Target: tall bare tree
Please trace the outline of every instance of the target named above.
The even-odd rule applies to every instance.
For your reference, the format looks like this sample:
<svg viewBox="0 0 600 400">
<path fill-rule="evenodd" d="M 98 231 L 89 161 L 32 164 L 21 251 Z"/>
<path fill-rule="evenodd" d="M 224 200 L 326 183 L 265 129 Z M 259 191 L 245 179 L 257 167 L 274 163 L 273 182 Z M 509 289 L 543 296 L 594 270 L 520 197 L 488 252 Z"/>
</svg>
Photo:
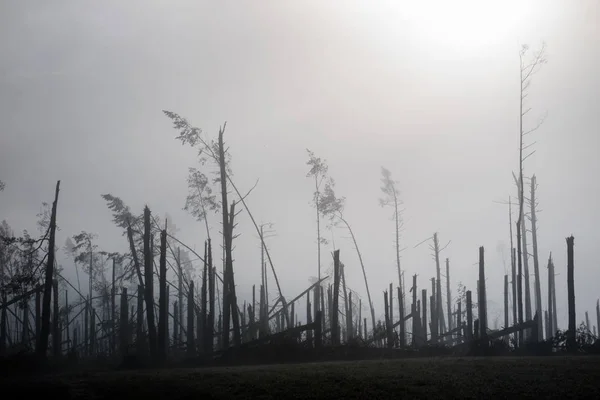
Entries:
<svg viewBox="0 0 600 400">
<path fill-rule="evenodd" d="M 327 240 L 321 236 L 321 220 L 322 210 L 320 209 L 322 189 L 324 185 L 332 183 L 332 179 L 327 175 L 328 171 L 328 166 L 325 160 L 318 157 L 310 150 L 306 148 L 309 159 L 306 164 L 311 168 L 305 177 L 314 178 L 314 188 L 312 204 L 316 211 L 317 233 L 317 281 L 321 281 L 321 245 L 327 244 Z M 315 294 L 318 298 L 322 289 L 321 284 L 317 285 Z M 319 302 L 315 300 L 315 314 L 319 309 Z"/>
<path fill-rule="evenodd" d="M 537 125 L 528 130 L 524 130 L 524 118 L 530 112 L 531 108 L 526 106 L 526 100 L 533 75 L 539 70 L 541 66 L 547 62 L 545 56 L 545 44 L 542 44 L 541 48 L 532 55 L 532 57 L 528 57 L 529 45 L 523 45 L 519 53 L 520 65 L 520 91 L 519 114 L 519 171 L 518 175 L 519 215 L 516 223 L 517 233 L 517 248 L 519 279 L 522 275 L 522 269 L 527 250 L 522 248 L 521 237 L 521 231 L 524 225 L 524 161 L 536 152 L 534 150 L 525 155 L 525 153 L 535 142 L 530 143 L 526 145 L 524 142 L 526 137 L 537 130 L 542 125 L 544 118 L 539 119 Z M 520 322 L 522 322 L 522 304 L 519 304 L 520 311 L 519 314 Z M 522 330 L 519 337 L 522 344 Z"/>
<path fill-rule="evenodd" d="M 398 182 L 393 180 L 391 176 L 391 172 L 385 168 L 381 167 L 382 176 L 381 180 L 382 182 L 381 190 L 385 196 L 379 199 L 380 206 L 385 207 L 390 207 L 393 209 L 393 213 L 392 217 L 395 223 L 395 241 L 396 263 L 399 281 L 400 294 L 403 300 L 405 292 L 402 280 L 402 273 L 400 259 L 400 233 L 403 226 L 402 214 L 403 210 L 401 208 L 403 204 L 402 200 L 400 198 L 400 193 L 397 187 Z M 404 325 L 403 317 L 405 313 L 405 310 L 400 310 L 401 325 Z M 403 306 L 406 302 L 402 301 Z M 401 328 L 401 332 L 405 329 Z M 393 294 L 390 291 L 390 296 Z"/>
</svg>

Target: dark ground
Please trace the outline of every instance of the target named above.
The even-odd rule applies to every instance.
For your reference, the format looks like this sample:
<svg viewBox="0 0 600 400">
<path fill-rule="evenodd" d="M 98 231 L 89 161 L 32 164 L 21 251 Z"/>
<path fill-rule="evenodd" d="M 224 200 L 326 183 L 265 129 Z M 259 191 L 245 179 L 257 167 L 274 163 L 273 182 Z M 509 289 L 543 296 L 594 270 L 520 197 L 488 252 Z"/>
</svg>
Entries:
<svg viewBox="0 0 600 400">
<path fill-rule="evenodd" d="M 557 357 L 433 358 L 257 366 L 134 371 L 65 373 L 33 378 L 0 379 L 1 392 L 20 398 L 30 398 L 41 395 L 65 399 L 160 399 L 273 399 L 306 398 L 370 399 L 387 398 L 472 398 L 476 399 L 533 397 L 542 398 L 600 398 L 600 356 L 580 356 L 576 357 L 556 356 Z"/>
</svg>

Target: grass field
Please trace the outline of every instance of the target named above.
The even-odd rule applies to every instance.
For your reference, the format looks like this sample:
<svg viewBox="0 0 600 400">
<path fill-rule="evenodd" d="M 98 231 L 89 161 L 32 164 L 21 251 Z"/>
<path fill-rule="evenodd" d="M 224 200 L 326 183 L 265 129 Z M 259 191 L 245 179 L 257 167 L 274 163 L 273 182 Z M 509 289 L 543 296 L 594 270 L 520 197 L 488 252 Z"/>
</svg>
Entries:
<svg viewBox="0 0 600 400">
<path fill-rule="evenodd" d="M 576 357 L 502 358 L 440 358 L 278 365 L 250 367 L 236 367 L 134 371 L 71 373 L 25 379 L 0 380 L 0 385 L 5 393 L 24 398 L 43 395 L 65 399 L 136 398 L 153 399 L 278 399 L 303 398 L 375 399 L 410 398 L 499 398 L 533 397 L 546 398 L 600 398 L 600 357 Z"/>
</svg>

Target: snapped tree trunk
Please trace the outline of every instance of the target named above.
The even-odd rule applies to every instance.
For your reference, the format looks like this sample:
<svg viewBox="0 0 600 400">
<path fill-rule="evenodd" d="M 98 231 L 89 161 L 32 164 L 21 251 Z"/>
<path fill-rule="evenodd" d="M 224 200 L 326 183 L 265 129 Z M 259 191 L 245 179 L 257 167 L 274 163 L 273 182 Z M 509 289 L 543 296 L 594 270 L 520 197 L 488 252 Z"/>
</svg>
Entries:
<svg viewBox="0 0 600 400">
<path fill-rule="evenodd" d="M 161 363 L 166 362 L 167 342 L 168 342 L 167 325 L 168 312 L 167 299 L 166 270 L 166 230 L 162 230 L 160 234 L 160 250 L 159 273 L 159 313 L 158 336 L 158 356 Z"/>
<path fill-rule="evenodd" d="M 187 340 L 186 347 L 188 356 L 191 357 L 195 355 L 194 329 L 194 285 L 193 281 L 190 281 L 188 292 L 187 305 Z"/>
<path fill-rule="evenodd" d="M 336 346 L 340 344 L 339 319 L 339 297 L 340 275 L 340 271 L 339 250 L 335 250 L 333 255 L 334 261 L 334 280 L 333 295 L 332 306 L 331 325 L 331 329 L 332 345 Z"/>
<path fill-rule="evenodd" d="M 136 347 L 138 355 L 143 355 L 147 349 L 145 345 L 145 338 L 143 326 L 144 320 L 143 308 L 144 298 L 144 289 L 142 285 L 138 285 L 137 296 L 137 313 L 136 336 Z"/>
<path fill-rule="evenodd" d="M 596 308 L 597 324 L 597 331 L 599 335 L 600 333 L 600 300 L 597 300 Z"/>
<path fill-rule="evenodd" d="M 543 340 L 542 334 L 543 330 L 542 323 L 542 304 L 541 287 L 539 265 L 537 235 L 536 201 L 535 193 L 536 187 L 536 177 L 534 174 L 531 179 L 531 198 L 530 196 L 531 211 L 532 244 L 534 268 L 535 287 L 536 305 L 536 312 L 538 315 L 538 340 Z"/>
<path fill-rule="evenodd" d="M 448 326 L 448 331 L 451 331 L 453 328 L 451 308 L 451 304 L 452 304 L 451 300 L 450 279 L 450 271 L 449 260 L 450 259 L 446 258 L 446 276 L 447 304 Z"/>
<path fill-rule="evenodd" d="M 508 328 L 509 326 L 509 317 L 508 296 L 508 275 L 505 275 L 504 278 L 504 328 Z"/>
<path fill-rule="evenodd" d="M 516 325 L 518 320 L 517 313 L 517 287 L 516 264 L 516 249 L 511 247 L 511 274 L 512 282 L 511 280 L 512 294 L 512 312 L 513 316 L 512 321 L 512 325 Z M 515 342 L 517 342 L 518 338 L 517 332 L 514 335 Z"/>
<path fill-rule="evenodd" d="M 124 356 L 128 353 L 129 337 L 129 326 L 128 309 L 127 292 L 127 288 L 123 288 L 121 296 L 120 313 L 120 324 L 119 322 L 120 330 L 120 351 L 122 356 Z"/>
<path fill-rule="evenodd" d="M 117 337 L 116 330 L 116 297 L 115 274 L 115 266 L 116 262 L 113 257 L 112 268 L 112 273 L 111 296 L 111 320 L 110 324 L 111 328 L 111 342 L 110 340 L 111 348 L 111 354 L 114 354 L 116 350 L 116 341 Z"/>
<path fill-rule="evenodd" d="M 576 339 L 576 316 L 575 299 L 574 276 L 574 237 L 572 236 L 566 239 L 567 243 L 567 278 L 568 300 L 568 320 L 569 324 L 567 334 L 567 349 L 571 352 L 576 352 L 577 348 Z"/>
<path fill-rule="evenodd" d="M 209 290 L 209 312 L 207 324 L 207 335 L 206 339 L 208 344 L 208 351 L 211 352 L 213 351 L 214 343 L 214 336 L 215 314 L 215 290 L 216 268 L 214 268 L 212 260 L 212 250 L 211 241 L 209 238 L 208 243 L 208 262 L 209 274 L 208 278 Z"/>
<path fill-rule="evenodd" d="M 523 324 L 523 310 L 522 287 L 522 277 L 523 273 L 522 268 L 522 261 L 521 240 L 520 221 L 517 221 L 517 256 L 518 264 L 517 287 L 517 292 L 518 314 L 518 320 L 519 324 Z M 523 330 L 519 330 L 518 335 L 518 343 L 520 347 L 523 344 L 524 338 Z"/>
<path fill-rule="evenodd" d="M 555 311 L 553 310 L 552 297 L 552 279 L 551 254 L 550 256 L 547 267 L 548 273 L 548 312 L 547 310 L 548 315 L 547 324 L 549 325 L 547 329 L 548 335 L 547 340 L 553 337 L 555 332 L 553 324 L 553 315 Z"/>
<path fill-rule="evenodd" d="M 482 245 L 479 249 L 479 279 L 480 301 L 481 303 L 478 305 L 479 309 L 480 333 L 482 340 L 482 344 L 487 347 L 487 301 L 486 290 L 485 273 L 484 252 L 484 248 Z"/>
<path fill-rule="evenodd" d="M 223 348 L 229 348 L 230 319 L 233 319 L 234 329 L 234 342 L 236 346 L 240 346 L 241 342 L 239 328 L 239 320 L 237 310 L 234 279 L 233 275 L 232 252 L 232 244 L 233 222 L 234 213 L 233 212 L 230 219 L 227 188 L 227 177 L 225 151 L 223 137 L 225 125 L 219 130 L 218 141 L 218 148 L 221 190 L 221 201 L 225 260 L 223 292 L 223 311 L 222 344 Z M 233 210 L 234 202 L 231 206 Z"/>
<path fill-rule="evenodd" d="M 445 330 L 444 315 L 442 303 L 441 280 L 441 272 L 439 256 L 440 249 L 439 248 L 439 243 L 437 233 L 434 233 L 434 250 L 436 266 L 436 280 L 437 286 L 435 296 L 436 294 L 436 303 L 435 312 L 438 319 L 436 322 L 437 324 L 436 332 L 441 335 Z"/>
<path fill-rule="evenodd" d="M 180 344 L 183 340 L 183 331 L 182 326 L 184 318 L 183 313 L 183 299 L 184 295 L 183 288 L 183 273 L 181 263 L 180 253 L 180 249 L 178 246 L 177 251 L 177 258 L 176 260 L 178 272 L 178 320 L 179 324 L 178 331 L 177 340 Z"/>
<path fill-rule="evenodd" d="M 422 328 L 422 332 L 423 340 L 426 344 L 428 335 L 427 330 L 427 291 L 426 289 L 422 289 L 422 297 L 421 301 L 422 309 L 422 322 L 421 320 Z"/>
<path fill-rule="evenodd" d="M 150 211 L 147 205 L 144 209 L 144 259 L 145 285 L 145 294 L 147 321 L 148 340 L 151 358 L 155 361 L 157 360 L 157 341 L 154 308 L 154 295 L 153 272 L 153 256 L 151 238 Z"/>
<path fill-rule="evenodd" d="M 60 187 L 60 181 L 56 183 L 55 197 L 52 208 L 50 223 L 50 231 L 47 262 L 44 283 L 44 290 L 42 304 L 42 320 L 39 346 L 36 350 L 37 355 L 41 357 L 46 357 L 48 348 L 48 343 L 50 331 L 50 323 L 52 282 L 54 275 L 55 251 L 55 242 L 56 220 L 58 196 Z M 4 315 L 3 320 L 5 320 L 5 313 Z"/>
<path fill-rule="evenodd" d="M 470 341 L 473 339 L 473 325 L 472 304 L 472 293 L 470 290 L 466 292 L 467 324 L 467 340 Z"/>
<path fill-rule="evenodd" d="M 208 256 L 208 240 L 205 243 L 205 248 L 203 268 L 202 277 L 201 296 L 200 317 L 200 321 L 201 325 L 199 328 L 202 333 L 201 344 L 202 350 L 205 352 L 210 352 L 209 345 L 210 344 L 209 339 L 210 334 L 209 332 L 209 327 L 207 323 L 208 306 L 207 302 L 208 290 L 208 277 L 209 273 Z"/>
</svg>

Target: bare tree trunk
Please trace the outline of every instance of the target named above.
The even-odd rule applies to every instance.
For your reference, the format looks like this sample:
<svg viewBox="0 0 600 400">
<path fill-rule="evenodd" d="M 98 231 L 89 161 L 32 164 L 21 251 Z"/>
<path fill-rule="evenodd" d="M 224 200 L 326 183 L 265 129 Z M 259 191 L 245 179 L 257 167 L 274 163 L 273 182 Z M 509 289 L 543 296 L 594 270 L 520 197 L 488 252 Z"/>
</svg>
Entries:
<svg viewBox="0 0 600 400">
<path fill-rule="evenodd" d="M 145 295 L 147 320 L 148 340 L 151 357 L 153 361 L 157 361 L 157 341 L 154 308 L 154 295 L 153 272 L 153 256 L 151 238 L 150 211 L 147 205 L 144 209 L 144 254 L 145 288 Z"/>
<path fill-rule="evenodd" d="M 439 243 L 437 233 L 434 233 L 434 248 L 436 267 L 436 280 L 437 284 L 436 293 L 436 306 L 435 308 L 438 321 L 435 322 L 438 324 L 437 330 L 436 328 L 437 333 L 441 335 L 445 330 L 445 325 L 443 308 L 442 303 L 441 280 L 441 272 L 439 256 Z"/>
<path fill-rule="evenodd" d="M 393 346 L 392 335 L 391 323 L 389 313 L 388 291 L 387 293 L 387 290 L 384 294 L 385 317 L 386 344 L 388 348 L 392 348 Z"/>
<path fill-rule="evenodd" d="M 40 343 L 41 325 L 41 291 L 38 283 L 35 298 L 35 331 L 36 339 L 35 343 L 36 349 L 39 348 Z M 0 348 L 2 345 L 0 343 Z M 0 350 L 0 354 L 2 353 Z"/>
<path fill-rule="evenodd" d="M 209 275 L 208 279 L 209 289 L 209 314 L 207 324 L 207 340 L 209 344 L 208 350 L 212 353 L 214 349 L 214 336 L 215 314 L 215 286 L 216 268 L 213 267 L 212 250 L 211 240 L 209 238 L 208 243 L 208 261 Z"/>
<path fill-rule="evenodd" d="M 144 317 L 143 311 L 144 293 L 144 288 L 142 285 L 138 285 L 137 296 L 137 313 L 136 336 L 136 345 L 138 357 L 139 356 L 146 352 L 144 331 L 143 327 Z"/>
<path fill-rule="evenodd" d="M 333 297 L 332 306 L 331 325 L 331 329 L 332 345 L 336 346 L 340 343 L 339 320 L 339 297 L 340 275 L 340 271 L 339 250 L 335 250 L 333 255 L 334 261 L 334 276 Z"/>
<path fill-rule="evenodd" d="M 190 281 L 188 292 L 187 303 L 187 340 L 186 346 L 188 358 L 195 355 L 194 329 L 194 285 L 193 281 Z"/>
<path fill-rule="evenodd" d="M 554 334 L 558 330 L 557 317 L 556 293 L 555 274 L 555 267 L 552 260 L 552 307 L 554 311 L 553 316 L 553 320 Z"/>
<path fill-rule="evenodd" d="M 329 322 L 329 328 L 331 329 L 332 343 L 333 341 L 333 301 L 332 288 L 331 283 L 328 287 L 327 294 L 327 307 Z"/>
<path fill-rule="evenodd" d="M 53 356 L 56 358 L 60 357 L 61 353 L 61 344 L 62 340 L 60 332 L 59 319 L 59 303 L 58 282 L 55 278 L 53 281 L 53 313 L 52 317 L 53 327 L 52 331 L 53 343 Z"/>
<path fill-rule="evenodd" d="M 517 226 L 517 255 L 518 265 L 517 286 L 518 308 L 518 319 L 519 324 L 523 324 L 523 310 L 522 287 L 522 273 L 523 275 L 522 266 L 521 236 L 520 223 L 519 220 L 516 224 Z M 518 342 L 519 346 L 523 345 L 524 341 L 524 336 L 522 328 L 518 333 Z"/>
<path fill-rule="evenodd" d="M 472 305 L 472 292 L 470 291 L 466 291 L 466 297 L 467 319 L 467 340 L 470 341 L 473 339 L 473 326 Z"/>
<path fill-rule="evenodd" d="M 167 328 L 168 308 L 167 303 L 166 267 L 166 230 L 162 230 L 160 234 L 160 250 L 159 273 L 159 312 L 158 335 L 158 358 L 161 363 L 166 362 L 167 343 L 168 339 Z"/>
<path fill-rule="evenodd" d="M 536 305 L 536 312 L 538 315 L 538 331 L 540 336 L 537 340 L 543 340 L 542 334 L 543 330 L 542 323 L 542 306 L 541 285 L 539 269 L 538 247 L 537 238 L 537 228 L 536 207 L 537 207 L 535 194 L 536 186 L 536 177 L 534 174 L 531 179 L 531 195 L 530 199 L 531 211 L 532 244 L 534 268 Z"/>
<path fill-rule="evenodd" d="M 348 303 L 347 313 L 346 317 L 347 327 L 347 337 L 346 341 L 351 341 L 354 337 L 353 312 L 352 303 L 352 292 L 349 292 Z"/>
<path fill-rule="evenodd" d="M 225 152 L 223 140 L 224 127 L 219 130 L 218 143 L 221 191 L 222 221 L 223 230 L 224 252 L 225 260 L 223 278 L 223 298 L 222 341 L 223 348 L 229 348 L 230 320 L 232 316 L 232 310 L 234 320 L 236 315 L 235 308 L 230 305 L 233 301 L 235 287 L 234 286 L 232 277 L 230 277 L 232 266 L 232 228 L 230 224 L 228 197 L 227 189 Z"/>
<path fill-rule="evenodd" d="M 524 275 L 525 285 L 525 317 L 527 321 L 532 320 L 532 306 L 531 297 L 530 280 L 530 276 L 528 258 L 529 254 L 527 248 L 527 231 L 524 217 L 521 221 L 522 238 L 523 260 Z"/>
<path fill-rule="evenodd" d="M 404 301 L 405 289 L 403 284 L 400 257 L 400 245 L 399 241 L 400 235 L 400 217 L 398 208 L 399 202 L 397 197 L 395 187 L 393 191 L 394 197 L 394 206 L 395 228 L 396 260 L 398 273 L 399 283 L 398 289 L 399 307 L 400 329 L 400 347 L 403 348 L 405 343 L 405 329 L 406 325 L 404 319 L 405 312 L 404 305 Z M 393 304 L 391 300 L 389 304 Z M 392 293 L 391 289 L 389 293 Z"/>
<path fill-rule="evenodd" d="M 357 336 L 360 337 L 362 336 L 362 301 L 359 297 L 358 316 L 358 321 Z"/>
<path fill-rule="evenodd" d="M 404 294 L 402 289 L 399 285 L 398 289 L 398 295 L 400 326 L 400 333 L 399 338 L 400 342 L 399 344 L 400 348 L 404 348 L 406 341 L 406 332 L 405 315 L 404 298 Z M 402 282 L 399 283 L 402 285 Z"/>
<path fill-rule="evenodd" d="M 388 294 L 389 298 L 388 297 L 389 303 L 389 316 L 391 325 L 395 324 L 394 323 L 393 312 L 393 285 L 391 282 L 389 285 L 389 290 Z"/>
<path fill-rule="evenodd" d="M 180 324 L 179 315 L 179 304 L 177 300 L 173 303 L 173 345 L 176 350 L 178 354 L 180 340 L 179 339 L 180 332 L 181 330 L 179 328 Z"/>
<path fill-rule="evenodd" d="M 47 264 L 45 274 L 44 288 L 42 310 L 42 320 L 39 347 L 35 350 L 39 357 L 46 357 L 48 346 L 48 339 L 50 332 L 50 313 L 51 299 L 52 283 L 54 274 L 55 252 L 55 242 L 56 220 L 58 196 L 60 185 L 60 181 L 56 183 L 55 197 L 52 208 L 50 224 L 50 235 L 49 239 Z M 5 315 L 3 321 L 5 327 Z"/>
<path fill-rule="evenodd" d="M 128 353 L 129 337 L 129 326 L 128 309 L 127 292 L 127 288 L 122 288 L 121 300 L 120 309 L 120 346 L 120 352 L 123 357 Z"/>
<path fill-rule="evenodd" d="M 29 339 L 29 331 L 28 327 L 29 313 L 29 309 L 27 300 L 26 299 L 23 303 L 23 325 L 21 338 L 21 342 L 23 346 L 27 346 Z"/>
<path fill-rule="evenodd" d="M 505 275 L 504 278 L 504 328 L 508 328 L 509 326 L 509 311 L 508 302 L 509 304 L 508 295 L 508 275 Z"/>
<path fill-rule="evenodd" d="M 430 327 L 431 333 L 431 339 L 433 343 L 437 342 L 438 336 L 439 320 L 437 316 L 437 307 L 436 284 L 436 279 L 431 277 L 432 287 L 432 294 L 430 299 L 431 317 L 431 323 Z"/>
<path fill-rule="evenodd" d="M 359 250 L 355 236 L 350 226 L 344 218 L 339 214 L 339 219 L 344 223 L 348 230 L 350 234 L 354 244 L 360 262 L 367 293 L 371 315 L 373 327 L 374 330 L 376 325 L 375 320 L 375 313 L 373 305 L 371 298 L 365 269 L 360 250 Z"/>
<path fill-rule="evenodd" d="M 419 343 L 418 337 L 419 338 L 421 334 L 420 319 L 417 308 L 417 276 L 416 273 L 413 277 L 413 284 L 411 289 L 412 293 L 412 297 L 411 312 L 413 324 L 413 346 L 418 347 Z"/>
<path fill-rule="evenodd" d="M 181 263 L 180 253 L 180 249 L 178 246 L 177 251 L 177 258 L 176 260 L 178 272 L 178 320 L 179 324 L 178 331 L 177 340 L 179 343 L 183 342 L 183 329 L 180 328 L 183 324 L 184 317 L 183 316 L 183 299 L 184 295 L 183 290 L 183 273 Z"/>
<path fill-rule="evenodd" d="M 512 282 L 511 280 L 512 294 L 512 310 L 513 314 L 512 325 L 516 325 L 518 320 L 517 313 L 517 291 L 516 256 L 516 249 L 511 247 L 511 274 Z M 518 335 L 516 332 L 514 335 L 515 343 L 518 339 Z"/>
<path fill-rule="evenodd" d="M 451 308 L 451 304 L 452 304 L 451 300 L 450 279 L 450 271 L 449 260 L 450 259 L 446 258 L 446 280 L 447 286 L 446 284 L 447 294 L 447 304 L 448 326 L 448 331 L 451 331 L 453 328 Z"/>
<path fill-rule="evenodd" d="M 487 317 L 487 297 L 486 290 L 485 273 L 484 252 L 484 248 L 483 246 L 479 248 L 479 281 L 480 299 L 479 310 L 480 332 L 482 340 L 482 344 L 487 348 L 487 328 L 488 324 Z"/>
<path fill-rule="evenodd" d="M 96 353 L 96 316 L 95 309 L 91 306 L 90 321 L 90 355 L 95 357 Z"/>
<path fill-rule="evenodd" d="M 66 337 L 67 343 L 70 343 L 69 319 L 69 311 L 68 290 L 65 290 L 65 328 L 67 339 Z M 28 323 L 28 315 L 24 317 L 24 327 L 25 331 L 28 331 L 27 325 Z M 29 303 L 25 302 L 25 310 L 28 310 L 28 304 Z"/>
<path fill-rule="evenodd" d="M 427 291 L 426 289 L 422 289 L 422 297 L 421 301 L 422 307 L 422 319 L 421 323 L 422 325 L 422 333 L 424 342 L 426 343 L 428 334 L 427 333 Z"/>
<path fill-rule="evenodd" d="M 352 338 L 352 311 L 351 296 L 351 292 L 349 298 L 346 284 L 345 273 L 345 267 L 343 263 L 340 263 L 342 284 L 344 293 L 345 313 L 346 330 L 346 334 L 345 341 L 347 341 Z"/>
<path fill-rule="evenodd" d="M 596 308 L 597 324 L 598 333 L 600 336 L 600 300 L 597 300 Z"/>
<path fill-rule="evenodd" d="M 569 325 L 567 333 L 567 349 L 571 352 L 576 352 L 577 348 L 576 339 L 576 316 L 575 299 L 574 276 L 574 237 L 572 236 L 567 239 L 567 277 L 568 299 L 568 315 Z"/>
<path fill-rule="evenodd" d="M 548 268 L 547 266 L 548 274 L 548 326 L 547 331 L 549 334 L 547 338 L 548 340 L 554 336 L 555 332 L 553 324 L 553 315 L 556 311 L 553 309 L 552 298 L 552 277 L 551 254 L 548 263 Z"/>
<path fill-rule="evenodd" d="M 318 253 L 317 251 L 318 259 L 318 276 L 317 278 L 319 282 L 321 279 L 321 243 L 320 220 L 319 197 L 320 196 L 319 189 L 318 178 L 315 173 L 315 199 L 317 223 L 317 241 Z M 318 301 L 314 303 L 316 308 L 315 311 L 315 316 L 317 311 L 319 311 L 319 303 Z M 320 289 L 320 284 L 318 286 Z"/>
<path fill-rule="evenodd" d="M 457 335 L 458 343 L 462 343 L 463 339 L 462 336 L 463 336 L 463 332 L 464 327 L 462 321 L 461 299 L 459 297 L 457 305 L 457 327 L 460 328 L 462 327 L 463 329 L 459 329 Z"/>
<path fill-rule="evenodd" d="M 585 311 L 585 319 L 586 329 L 587 329 L 590 334 L 591 332 L 591 328 L 589 322 L 589 318 L 588 313 L 589 312 Z"/>
<path fill-rule="evenodd" d="M 306 323 L 311 325 L 312 321 L 311 311 L 310 294 L 310 290 L 306 292 L 307 300 L 306 306 L 307 308 L 306 312 L 307 314 L 306 317 Z M 309 346 L 312 339 L 312 330 L 307 330 L 306 332 L 307 336 L 307 341 L 309 342 Z"/>
<path fill-rule="evenodd" d="M 113 257 L 112 267 L 111 300 L 111 325 L 110 323 L 111 329 L 111 354 L 115 354 L 116 350 L 116 337 L 117 339 L 116 332 L 116 297 L 115 274 L 115 266 L 116 262 Z"/>
<path fill-rule="evenodd" d="M 141 271 L 140 261 L 139 260 L 133 237 L 133 232 L 130 221 L 128 219 L 127 223 L 128 225 L 127 229 L 127 233 L 130 250 L 134 264 L 135 269 L 137 274 L 140 286 L 144 287 L 144 278 Z"/>
<path fill-rule="evenodd" d="M 229 228 L 230 229 L 229 236 L 230 247 L 229 254 L 229 267 L 230 303 L 232 318 L 234 334 L 233 334 L 235 346 L 241 346 L 241 335 L 239 317 L 239 308 L 237 304 L 237 298 L 235 286 L 234 273 L 233 269 L 232 246 L 235 211 L 235 201 L 231 205 L 229 217 L 230 217 Z M 282 298 L 285 316 L 287 316 L 287 306 L 284 299 Z M 289 319 L 287 319 L 288 325 L 289 323 Z"/>
<path fill-rule="evenodd" d="M 199 328 L 202 333 L 202 338 L 199 338 L 200 344 L 204 352 L 209 352 L 209 343 L 208 339 L 210 335 L 208 331 L 209 327 L 207 323 L 207 296 L 209 267 L 208 264 L 208 242 L 205 242 L 205 248 L 202 279 L 201 296 L 200 317 L 200 321 L 201 325 Z"/>
</svg>

